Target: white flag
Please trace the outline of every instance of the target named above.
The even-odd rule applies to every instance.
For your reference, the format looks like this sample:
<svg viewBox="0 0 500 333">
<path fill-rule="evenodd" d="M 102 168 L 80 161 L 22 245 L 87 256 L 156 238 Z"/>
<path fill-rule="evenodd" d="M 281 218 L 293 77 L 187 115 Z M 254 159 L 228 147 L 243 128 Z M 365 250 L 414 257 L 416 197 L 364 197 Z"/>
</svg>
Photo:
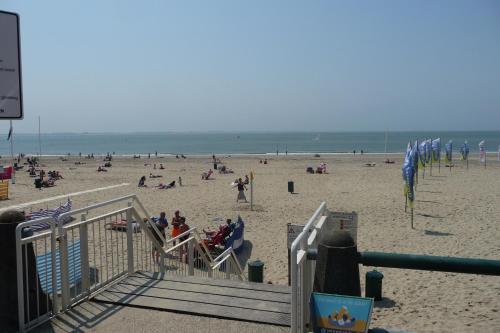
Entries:
<svg viewBox="0 0 500 333">
<path fill-rule="evenodd" d="M 483 140 L 478 144 L 479 148 L 479 154 L 480 162 L 485 163 L 486 156 L 485 147 L 485 141 Z"/>
</svg>

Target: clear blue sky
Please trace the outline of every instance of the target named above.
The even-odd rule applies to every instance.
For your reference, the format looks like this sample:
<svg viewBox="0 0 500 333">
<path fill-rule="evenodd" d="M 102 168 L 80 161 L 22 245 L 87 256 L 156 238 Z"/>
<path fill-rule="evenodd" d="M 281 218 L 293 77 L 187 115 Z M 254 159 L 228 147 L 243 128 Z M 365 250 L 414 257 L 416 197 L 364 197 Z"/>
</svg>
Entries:
<svg viewBox="0 0 500 333">
<path fill-rule="evenodd" d="M 14 124 L 16 132 L 37 132 L 37 116 L 42 118 L 43 132 L 155 131 L 258 130 L 364 131 L 369 130 L 500 130 L 500 1 L 404 1 L 194 1 L 49 1 L 0 0 L 0 9 L 18 12 L 21 19 L 25 119 Z M 8 131 L 5 120 L 0 126 L 2 132 Z"/>
</svg>

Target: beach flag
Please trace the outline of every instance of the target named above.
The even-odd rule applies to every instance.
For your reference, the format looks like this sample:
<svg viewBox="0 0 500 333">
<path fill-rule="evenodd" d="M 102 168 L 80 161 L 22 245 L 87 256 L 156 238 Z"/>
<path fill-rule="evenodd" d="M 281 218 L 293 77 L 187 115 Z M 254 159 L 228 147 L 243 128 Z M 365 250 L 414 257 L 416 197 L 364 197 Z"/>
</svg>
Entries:
<svg viewBox="0 0 500 333">
<path fill-rule="evenodd" d="M 485 141 L 486 140 L 483 140 L 478 144 L 479 148 L 479 156 L 480 162 L 485 163 L 486 161 Z"/>
<path fill-rule="evenodd" d="M 447 163 L 451 163 L 452 161 L 452 140 L 451 140 L 445 145 L 446 161 Z"/>
<path fill-rule="evenodd" d="M 409 142 L 408 144 L 404 162 L 403 163 L 402 171 L 404 182 L 404 194 L 407 198 L 409 207 L 413 209 L 414 193 L 413 189 L 414 181 L 414 161 L 415 151 Z"/>
<path fill-rule="evenodd" d="M 421 142 L 418 147 L 418 158 L 420 166 L 421 167 L 425 168 L 427 160 L 426 159 L 426 149 L 427 145 L 425 140 Z"/>
<path fill-rule="evenodd" d="M 429 140 L 426 140 L 426 159 L 427 163 L 430 163 L 432 160 L 432 146 L 431 139 L 427 139 Z"/>
<path fill-rule="evenodd" d="M 440 161 L 441 144 L 440 139 L 441 138 L 436 138 L 438 139 L 433 140 L 431 144 L 432 146 L 432 155 L 433 161 Z"/>
<path fill-rule="evenodd" d="M 12 120 L 10 122 L 10 127 L 8 135 L 7 140 L 8 141 L 11 139 L 13 131 Z"/>
<path fill-rule="evenodd" d="M 418 145 L 418 140 L 416 140 L 412 148 L 413 163 L 414 169 L 414 177 L 416 177 L 416 183 L 418 183 L 418 176 L 419 158 L 419 154 L 418 149 L 419 143 Z"/>
<path fill-rule="evenodd" d="M 469 148 L 467 140 L 466 139 L 460 150 L 461 156 L 462 156 L 462 160 L 467 160 L 468 158 L 469 152 Z"/>
</svg>

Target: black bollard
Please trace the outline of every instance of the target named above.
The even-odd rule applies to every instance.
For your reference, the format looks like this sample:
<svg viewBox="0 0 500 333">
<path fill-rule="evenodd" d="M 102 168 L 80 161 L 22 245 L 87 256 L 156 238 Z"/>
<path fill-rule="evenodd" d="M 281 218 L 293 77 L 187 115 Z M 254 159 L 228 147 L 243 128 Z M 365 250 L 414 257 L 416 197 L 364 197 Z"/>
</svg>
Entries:
<svg viewBox="0 0 500 333">
<path fill-rule="evenodd" d="M 357 248 L 352 238 L 348 232 L 342 231 L 331 232 L 324 235 L 324 237 L 319 241 L 314 282 L 314 291 L 323 293 L 356 296 L 361 296 L 360 280 L 357 253 Z"/>
<path fill-rule="evenodd" d="M 24 214 L 20 212 L 11 210 L 5 212 L 0 215 L 0 253 L 2 253 L 2 260 L 0 260 L 0 294 L 0 325 L 2 332 L 15 332 L 19 330 L 18 321 L 17 279 L 15 231 L 17 224 L 25 220 Z M 25 304 L 24 308 L 25 316 L 25 322 L 30 321 L 36 318 L 37 314 L 41 316 L 51 310 L 52 302 L 42 290 L 36 270 L 36 262 L 32 243 L 23 247 L 22 255 L 23 261 L 23 269 L 24 273 L 22 281 L 25 295 Z M 29 236 L 31 231 L 27 228 L 25 236 Z M 30 315 L 28 319 L 28 310 Z"/>
</svg>

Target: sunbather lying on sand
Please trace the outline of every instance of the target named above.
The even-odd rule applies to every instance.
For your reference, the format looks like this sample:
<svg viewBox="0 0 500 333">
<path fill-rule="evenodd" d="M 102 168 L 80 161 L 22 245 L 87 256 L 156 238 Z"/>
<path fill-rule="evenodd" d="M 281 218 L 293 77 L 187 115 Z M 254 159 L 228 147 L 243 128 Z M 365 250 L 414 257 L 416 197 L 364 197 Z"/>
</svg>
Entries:
<svg viewBox="0 0 500 333">
<path fill-rule="evenodd" d="M 160 175 L 154 175 L 151 173 L 150 172 L 149 178 L 161 178 L 164 176 Z"/>
<path fill-rule="evenodd" d="M 168 184 L 160 183 L 159 185 L 155 186 L 156 188 L 161 189 L 167 189 L 175 187 L 175 181 L 173 181 Z"/>
</svg>

